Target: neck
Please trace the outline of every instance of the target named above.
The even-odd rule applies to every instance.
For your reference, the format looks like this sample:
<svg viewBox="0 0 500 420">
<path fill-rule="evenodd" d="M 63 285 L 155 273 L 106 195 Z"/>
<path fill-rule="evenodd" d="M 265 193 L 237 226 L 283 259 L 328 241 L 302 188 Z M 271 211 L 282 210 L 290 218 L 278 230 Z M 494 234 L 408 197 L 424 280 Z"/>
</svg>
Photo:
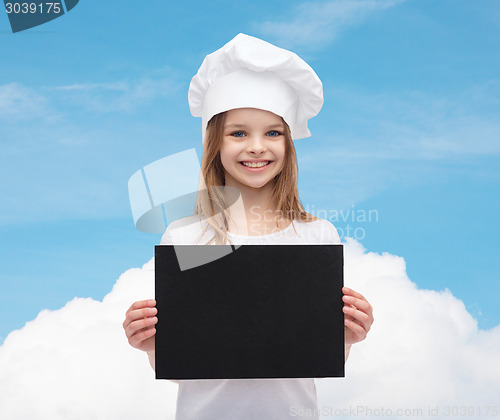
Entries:
<svg viewBox="0 0 500 420">
<path fill-rule="evenodd" d="M 278 210 L 275 203 L 272 198 L 272 185 L 269 183 L 263 187 L 258 189 L 240 185 L 239 184 L 237 190 L 239 191 L 240 197 L 229 209 L 230 218 L 229 223 L 229 231 L 237 234 L 253 236 L 269 234 L 286 227 L 287 223 L 283 224 L 284 219 Z M 280 222 L 280 227 L 275 226 L 277 221 Z M 236 188 L 228 183 L 225 186 Z"/>
</svg>

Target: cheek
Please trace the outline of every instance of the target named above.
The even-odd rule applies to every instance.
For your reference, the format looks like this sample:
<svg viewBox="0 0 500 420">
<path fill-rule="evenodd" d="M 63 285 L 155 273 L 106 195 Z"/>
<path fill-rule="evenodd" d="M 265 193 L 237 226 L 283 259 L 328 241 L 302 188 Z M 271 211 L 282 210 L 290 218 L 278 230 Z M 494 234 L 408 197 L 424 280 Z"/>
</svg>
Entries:
<svg viewBox="0 0 500 420">
<path fill-rule="evenodd" d="M 222 163 L 225 168 L 234 163 L 235 159 L 235 154 L 233 150 L 232 151 L 230 147 L 222 147 L 220 150 L 220 155 L 221 161 Z"/>
<path fill-rule="evenodd" d="M 279 147 L 277 147 L 274 151 L 275 156 L 281 161 L 284 161 L 285 157 L 285 147 L 284 143 Z"/>
<path fill-rule="evenodd" d="M 279 170 L 280 171 L 284 168 L 285 164 L 285 146 L 283 145 L 284 146 L 276 151 L 276 155 L 280 161 Z"/>
</svg>

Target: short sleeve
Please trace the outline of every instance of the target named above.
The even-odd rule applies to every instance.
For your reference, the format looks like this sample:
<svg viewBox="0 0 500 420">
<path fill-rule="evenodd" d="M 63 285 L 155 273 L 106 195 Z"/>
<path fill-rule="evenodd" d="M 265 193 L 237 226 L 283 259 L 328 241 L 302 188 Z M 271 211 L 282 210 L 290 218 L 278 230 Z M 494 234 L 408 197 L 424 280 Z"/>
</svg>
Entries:
<svg viewBox="0 0 500 420">
<path fill-rule="evenodd" d="M 199 243 L 203 243 L 201 236 L 202 236 L 202 225 L 200 217 L 196 215 L 182 218 L 173 221 L 168 225 L 166 230 L 161 239 L 160 245 L 191 245 Z"/>
<path fill-rule="evenodd" d="M 341 244 L 341 241 L 338 233 L 337 230 L 333 224 L 327 220 L 325 220 L 325 237 L 324 239 L 326 244 Z"/>
<path fill-rule="evenodd" d="M 167 228 L 162 237 L 160 243 L 160 245 L 173 245 L 173 243 L 171 233 L 168 227 Z"/>
</svg>

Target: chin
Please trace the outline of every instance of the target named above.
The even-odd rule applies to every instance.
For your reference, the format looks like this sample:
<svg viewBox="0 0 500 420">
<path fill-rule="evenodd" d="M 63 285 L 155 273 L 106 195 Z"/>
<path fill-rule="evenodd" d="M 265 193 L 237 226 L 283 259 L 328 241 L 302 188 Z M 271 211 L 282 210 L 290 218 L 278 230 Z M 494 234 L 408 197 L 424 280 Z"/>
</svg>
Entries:
<svg viewBox="0 0 500 420">
<path fill-rule="evenodd" d="M 266 186 L 274 180 L 275 176 L 275 175 L 269 177 L 257 179 L 250 177 L 248 178 L 244 176 L 243 177 L 235 176 L 232 177 L 233 181 L 237 184 L 244 188 L 251 188 L 257 190 L 262 188 Z"/>
<path fill-rule="evenodd" d="M 268 184 L 265 184 L 261 185 L 249 185 L 247 186 L 253 189 L 257 189 L 255 190 L 263 188 L 263 187 Z"/>
<path fill-rule="evenodd" d="M 261 183 L 254 183 L 244 184 L 248 187 L 255 189 L 260 189 L 268 185 L 271 181 L 270 179 L 269 181 L 268 181 Z"/>
</svg>

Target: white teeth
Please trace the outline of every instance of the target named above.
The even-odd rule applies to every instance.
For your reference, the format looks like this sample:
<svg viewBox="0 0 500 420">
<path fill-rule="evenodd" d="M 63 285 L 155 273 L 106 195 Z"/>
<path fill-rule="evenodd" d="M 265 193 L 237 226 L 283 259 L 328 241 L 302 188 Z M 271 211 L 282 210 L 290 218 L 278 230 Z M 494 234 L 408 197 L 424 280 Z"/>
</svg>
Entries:
<svg viewBox="0 0 500 420">
<path fill-rule="evenodd" d="M 267 165 L 271 162 L 269 161 L 265 162 L 260 162 L 256 163 L 246 162 L 240 162 L 245 166 L 255 168 L 262 167 Z"/>
</svg>

